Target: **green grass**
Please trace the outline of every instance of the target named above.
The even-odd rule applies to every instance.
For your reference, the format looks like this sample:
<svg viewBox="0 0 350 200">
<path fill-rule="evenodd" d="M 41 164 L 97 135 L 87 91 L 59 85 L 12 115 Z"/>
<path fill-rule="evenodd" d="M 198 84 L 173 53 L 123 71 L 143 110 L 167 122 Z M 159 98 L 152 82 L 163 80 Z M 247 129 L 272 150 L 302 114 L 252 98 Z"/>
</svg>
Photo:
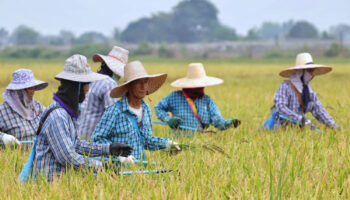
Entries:
<svg viewBox="0 0 350 200">
<path fill-rule="evenodd" d="M 157 162 L 157 167 L 149 166 L 148 169 L 164 168 L 177 170 L 166 174 L 150 175 L 116 176 L 110 171 L 101 172 L 97 177 L 92 176 L 92 172 L 72 171 L 51 183 L 39 179 L 24 186 L 20 184 L 18 176 L 29 152 L 13 149 L 0 150 L 0 199 L 196 199 L 346 199 L 350 198 L 349 130 L 349 109 L 350 65 L 347 60 L 322 60 L 322 62 L 332 65 L 334 69 L 330 74 L 315 78 L 311 84 L 325 107 L 341 127 L 334 131 L 327 128 L 313 120 L 323 132 L 319 134 L 308 130 L 287 130 L 267 133 L 256 131 L 269 116 L 274 93 L 283 79 L 278 76 L 278 72 L 286 67 L 293 66 L 294 60 L 203 60 L 208 75 L 220 77 L 226 82 L 222 85 L 206 89 L 206 93 L 211 96 L 218 105 L 223 116 L 227 118 L 240 118 L 243 124 L 237 129 L 231 129 L 213 134 L 199 134 L 192 138 L 175 138 L 169 133 L 168 128 L 160 125 L 154 125 L 154 136 L 170 137 L 179 142 L 199 144 L 214 144 L 223 148 L 231 157 L 197 148 L 184 151 L 174 156 L 170 156 L 164 152 L 147 152 L 147 159 Z M 35 97 L 47 106 L 52 102 L 52 93 L 57 89 L 58 83 L 52 77 L 62 70 L 64 61 L 10 60 L 12 61 L 0 61 L 0 94 L 11 79 L 11 72 L 20 67 L 27 67 L 33 70 L 37 78 L 48 81 L 50 85 L 46 90 L 37 92 Z M 167 82 L 159 91 L 152 95 L 150 104 L 153 108 L 159 100 L 171 92 L 170 82 L 186 75 L 188 60 L 150 60 L 143 62 L 149 73 L 165 72 L 169 74 Z M 131 170 L 143 170 L 141 166 L 131 166 Z M 98 65 L 94 64 L 92 68 L 96 69 Z"/>
</svg>

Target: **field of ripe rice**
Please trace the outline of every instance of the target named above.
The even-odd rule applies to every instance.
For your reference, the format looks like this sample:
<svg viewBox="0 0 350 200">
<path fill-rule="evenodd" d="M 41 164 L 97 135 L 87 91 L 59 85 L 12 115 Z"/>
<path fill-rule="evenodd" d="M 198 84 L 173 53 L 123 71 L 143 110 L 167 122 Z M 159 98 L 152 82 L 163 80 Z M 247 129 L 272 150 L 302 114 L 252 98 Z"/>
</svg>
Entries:
<svg viewBox="0 0 350 200">
<path fill-rule="evenodd" d="M 316 62 L 331 65 L 334 71 L 326 75 L 314 78 L 311 84 L 318 95 L 323 105 L 340 126 L 338 130 L 327 129 L 310 116 L 313 121 L 323 133 L 316 133 L 309 130 L 285 130 L 277 132 L 259 132 L 258 129 L 270 114 L 270 108 L 273 104 L 273 95 L 283 79 L 278 76 L 279 71 L 294 64 L 294 59 L 287 60 L 203 60 L 208 75 L 224 79 L 223 85 L 205 89 L 206 93 L 215 101 L 224 117 L 241 119 L 242 123 L 239 128 L 208 134 L 199 134 L 191 138 L 182 137 L 177 138 L 170 134 L 168 128 L 160 125 L 153 125 L 153 134 L 162 137 L 171 137 L 177 142 L 196 144 L 214 144 L 223 148 L 229 157 L 200 148 L 183 151 L 173 157 L 162 151 L 146 153 L 148 160 L 156 162 L 157 166 L 147 166 L 146 169 L 173 169 L 171 173 L 145 175 L 117 176 L 109 171 L 102 171 L 96 178 L 91 171 L 72 171 L 51 183 L 40 179 L 29 183 L 25 186 L 20 183 L 18 176 L 30 152 L 17 149 L 0 149 L 0 199 L 350 199 L 350 126 L 349 122 L 350 116 L 350 60 L 316 60 Z M 35 98 L 47 106 L 52 102 L 52 93 L 56 91 L 59 83 L 53 77 L 63 69 L 64 61 L 26 60 L 0 60 L 0 91 L 1 95 L 11 78 L 11 74 L 14 70 L 24 67 L 33 70 L 36 78 L 49 82 L 48 88 L 35 94 Z M 159 60 L 148 60 L 143 61 L 148 73 L 168 73 L 168 80 L 162 88 L 151 96 L 152 102 L 147 101 L 153 108 L 159 100 L 171 92 L 170 82 L 186 75 L 188 63 L 193 61 Z M 145 170 L 141 165 L 129 166 L 127 170 Z M 90 62 L 96 72 L 98 66 Z"/>
</svg>

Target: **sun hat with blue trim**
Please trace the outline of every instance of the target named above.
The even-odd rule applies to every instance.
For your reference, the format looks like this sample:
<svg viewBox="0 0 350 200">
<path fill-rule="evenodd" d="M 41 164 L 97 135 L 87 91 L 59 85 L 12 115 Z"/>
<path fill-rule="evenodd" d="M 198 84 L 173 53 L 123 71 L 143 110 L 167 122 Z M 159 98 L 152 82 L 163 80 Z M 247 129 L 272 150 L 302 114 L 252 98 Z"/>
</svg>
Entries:
<svg viewBox="0 0 350 200">
<path fill-rule="evenodd" d="M 38 80 L 35 78 L 33 73 L 32 70 L 23 68 L 17 70 L 12 73 L 12 77 L 13 77 L 10 83 L 6 88 L 6 90 L 20 90 L 28 88 L 35 87 L 35 89 L 36 91 L 41 90 L 47 87 L 48 85 L 48 83 L 43 81 Z"/>
<path fill-rule="evenodd" d="M 100 80 L 107 78 L 107 76 L 93 72 L 92 71 L 90 66 L 89 65 L 85 56 L 77 54 L 75 54 L 68 58 L 65 62 L 64 68 L 62 72 L 55 76 L 55 80 L 56 79 L 60 80 L 61 79 L 73 81 L 78 82 L 92 82 Z"/>
</svg>

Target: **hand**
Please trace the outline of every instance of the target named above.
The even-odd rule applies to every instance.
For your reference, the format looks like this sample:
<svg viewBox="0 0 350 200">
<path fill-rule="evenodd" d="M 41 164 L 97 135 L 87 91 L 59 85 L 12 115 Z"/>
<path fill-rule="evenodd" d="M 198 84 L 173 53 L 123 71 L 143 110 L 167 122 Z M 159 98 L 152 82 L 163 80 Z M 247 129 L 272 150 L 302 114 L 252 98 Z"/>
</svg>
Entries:
<svg viewBox="0 0 350 200">
<path fill-rule="evenodd" d="M 120 162 L 120 163 L 127 164 L 134 164 L 136 160 L 136 158 L 134 156 L 130 155 L 127 157 L 119 156 L 118 158 Z"/>
<path fill-rule="evenodd" d="M 114 143 L 116 144 L 110 144 L 110 149 L 109 147 L 110 153 L 110 155 L 117 156 L 121 156 L 126 157 L 130 155 L 133 149 L 131 146 L 124 144 L 118 143 Z"/>
<path fill-rule="evenodd" d="M 15 145 L 20 145 L 20 143 L 14 136 L 7 134 L 3 134 L 2 138 L 1 138 L 4 144 L 7 145 L 13 145 L 17 144 Z"/>
<path fill-rule="evenodd" d="M 232 119 L 232 126 L 233 124 L 234 128 L 237 128 L 241 123 L 241 121 L 237 119 Z"/>
<path fill-rule="evenodd" d="M 177 129 L 179 127 L 180 123 L 180 119 L 176 118 L 172 118 L 168 120 L 167 124 L 168 124 L 170 128 L 175 129 Z"/>
<path fill-rule="evenodd" d="M 181 149 L 178 143 L 171 140 L 169 140 L 166 146 L 166 147 L 171 149 L 175 149 L 179 151 L 181 150 Z"/>
</svg>

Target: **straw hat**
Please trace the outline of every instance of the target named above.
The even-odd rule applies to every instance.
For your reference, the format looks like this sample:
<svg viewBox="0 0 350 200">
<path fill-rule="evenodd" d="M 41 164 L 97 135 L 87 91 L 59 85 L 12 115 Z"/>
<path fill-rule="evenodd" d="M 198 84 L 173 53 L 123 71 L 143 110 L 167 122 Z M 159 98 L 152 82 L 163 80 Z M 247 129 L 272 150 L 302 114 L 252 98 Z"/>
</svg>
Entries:
<svg viewBox="0 0 350 200">
<path fill-rule="evenodd" d="M 55 76 L 56 79 L 63 79 L 78 82 L 91 82 L 96 81 L 107 78 L 107 76 L 100 74 L 92 72 L 91 68 L 87 62 L 87 60 L 85 56 L 77 54 L 75 54 L 67 59 L 65 62 L 64 69 L 62 72 Z"/>
<path fill-rule="evenodd" d="M 296 66 L 288 68 L 280 72 L 279 75 L 283 77 L 287 78 L 291 77 L 296 70 L 310 69 L 314 69 L 314 71 L 312 73 L 313 76 L 326 74 L 332 70 L 332 68 L 326 65 L 314 64 L 311 54 L 307 53 L 301 53 L 297 55 L 296 60 Z"/>
<path fill-rule="evenodd" d="M 12 73 L 12 77 L 13 77 L 10 83 L 6 88 L 8 90 L 19 90 L 34 87 L 36 91 L 41 90 L 47 87 L 49 83 L 35 79 L 34 75 L 32 71 L 28 69 L 18 69 Z"/>
<path fill-rule="evenodd" d="M 93 57 L 93 61 L 96 62 L 100 62 L 104 61 L 114 74 L 116 74 L 121 77 L 125 76 L 124 75 L 124 68 L 128 61 L 128 57 L 129 51 L 120 47 L 116 46 L 115 45 L 111 51 L 110 51 L 108 55 L 95 54 Z"/>
<path fill-rule="evenodd" d="M 223 80 L 218 78 L 207 76 L 204 67 L 202 63 L 193 63 L 189 64 L 188 69 L 187 76 L 183 78 L 177 80 L 171 83 L 171 86 L 177 88 L 191 88 L 206 87 L 218 85 L 223 83 Z"/>
<path fill-rule="evenodd" d="M 149 89 L 148 94 L 152 94 L 153 93 L 161 87 L 165 81 L 167 77 L 167 74 L 160 74 L 148 75 L 144 67 L 140 61 L 135 61 L 128 63 L 125 67 L 124 71 L 124 75 L 125 83 L 111 90 L 110 96 L 113 98 L 117 98 L 121 97 L 127 93 L 128 89 L 127 85 L 133 81 L 145 78 L 149 78 Z"/>
</svg>

